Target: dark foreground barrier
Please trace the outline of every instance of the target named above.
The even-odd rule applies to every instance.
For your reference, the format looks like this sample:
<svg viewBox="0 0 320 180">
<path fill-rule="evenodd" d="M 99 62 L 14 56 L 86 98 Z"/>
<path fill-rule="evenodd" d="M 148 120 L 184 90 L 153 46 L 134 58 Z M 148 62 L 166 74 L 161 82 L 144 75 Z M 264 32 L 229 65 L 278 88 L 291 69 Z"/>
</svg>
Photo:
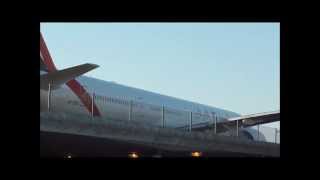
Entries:
<svg viewBox="0 0 320 180">
<path fill-rule="evenodd" d="M 161 151 L 172 152 L 184 154 L 194 151 L 205 152 L 202 154 L 213 156 L 216 154 L 231 154 L 234 156 L 241 156 L 245 155 L 247 156 L 280 157 L 280 145 L 278 144 L 252 141 L 233 137 L 214 135 L 213 133 L 203 132 L 188 132 L 172 129 L 151 127 L 147 125 L 132 121 L 128 122 L 127 120 L 123 121 L 119 120 L 105 119 L 87 116 L 73 114 L 53 113 L 40 113 L 40 117 L 41 121 L 40 126 L 40 131 L 43 132 L 63 134 L 77 135 L 85 137 L 98 138 L 122 143 L 123 144 L 134 145 L 151 149 L 157 149 Z"/>
</svg>

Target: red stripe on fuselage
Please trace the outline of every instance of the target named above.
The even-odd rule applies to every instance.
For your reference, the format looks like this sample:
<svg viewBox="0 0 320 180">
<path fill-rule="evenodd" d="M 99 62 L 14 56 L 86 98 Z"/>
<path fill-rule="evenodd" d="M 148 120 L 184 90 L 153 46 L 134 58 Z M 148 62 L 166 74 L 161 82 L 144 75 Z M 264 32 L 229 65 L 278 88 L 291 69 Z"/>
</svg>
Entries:
<svg viewBox="0 0 320 180">
<path fill-rule="evenodd" d="M 87 93 L 85 89 L 77 80 L 74 79 L 66 83 L 70 89 L 74 92 L 85 106 L 90 113 L 92 113 L 92 100 L 91 96 Z M 40 53 L 42 54 L 43 60 L 48 69 L 49 72 L 53 72 L 57 70 L 56 66 L 55 66 L 51 57 L 48 49 L 43 38 L 41 32 L 40 34 Z M 100 112 L 95 103 L 93 105 L 93 115 L 96 116 L 101 116 Z"/>
<path fill-rule="evenodd" d="M 91 97 L 81 85 L 78 81 L 74 80 L 72 80 L 67 83 L 67 84 L 70 89 L 76 94 L 78 95 L 78 96 L 89 111 L 91 114 L 92 112 L 92 101 Z M 100 116 L 100 113 L 96 105 L 94 103 L 93 110 L 93 116 Z"/>
</svg>

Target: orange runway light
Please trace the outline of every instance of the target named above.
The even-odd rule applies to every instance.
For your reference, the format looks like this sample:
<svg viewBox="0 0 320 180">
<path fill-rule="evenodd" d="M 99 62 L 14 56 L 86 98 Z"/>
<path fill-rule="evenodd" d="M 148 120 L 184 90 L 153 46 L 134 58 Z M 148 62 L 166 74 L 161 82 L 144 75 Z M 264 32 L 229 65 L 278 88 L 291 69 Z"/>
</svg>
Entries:
<svg viewBox="0 0 320 180">
<path fill-rule="evenodd" d="M 200 152 L 195 151 L 197 152 L 192 152 L 191 155 L 193 157 L 201 157 L 202 155 L 202 153 Z"/>
<path fill-rule="evenodd" d="M 129 159 L 130 158 L 134 158 L 133 159 L 139 158 L 139 157 L 138 153 L 134 152 L 132 152 L 128 154 Z"/>
</svg>

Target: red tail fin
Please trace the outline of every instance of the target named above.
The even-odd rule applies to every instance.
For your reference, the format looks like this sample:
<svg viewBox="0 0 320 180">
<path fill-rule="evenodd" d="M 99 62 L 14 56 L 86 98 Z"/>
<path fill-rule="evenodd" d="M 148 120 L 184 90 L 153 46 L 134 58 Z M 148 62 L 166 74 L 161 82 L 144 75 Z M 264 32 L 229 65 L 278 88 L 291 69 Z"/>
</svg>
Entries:
<svg viewBox="0 0 320 180">
<path fill-rule="evenodd" d="M 92 113 L 92 103 L 91 96 L 87 93 L 85 89 L 77 80 L 73 79 L 67 83 L 68 87 L 75 93 L 85 106 L 90 113 Z M 42 60 L 46 67 L 48 71 L 48 72 L 52 72 L 57 71 L 57 69 L 53 62 L 48 49 L 46 45 L 42 35 L 40 31 L 40 60 Z M 96 105 L 97 104 L 93 104 L 93 115 L 96 116 L 101 116 L 100 112 Z"/>
</svg>

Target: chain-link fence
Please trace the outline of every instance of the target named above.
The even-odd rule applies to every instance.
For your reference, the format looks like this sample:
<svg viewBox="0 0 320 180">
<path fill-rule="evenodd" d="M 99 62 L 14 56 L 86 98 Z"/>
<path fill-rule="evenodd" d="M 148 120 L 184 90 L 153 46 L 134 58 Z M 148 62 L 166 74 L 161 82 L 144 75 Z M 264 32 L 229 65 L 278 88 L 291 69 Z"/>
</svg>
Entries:
<svg viewBox="0 0 320 180">
<path fill-rule="evenodd" d="M 263 125 L 258 126 L 260 127 L 256 126 L 255 126 L 251 128 L 256 129 L 259 134 L 259 136 L 257 132 L 256 134 L 255 132 L 255 139 L 256 139 L 260 141 L 271 142 L 280 144 L 280 130 L 277 128 L 270 127 Z"/>
<path fill-rule="evenodd" d="M 201 112 L 200 110 L 196 109 L 192 112 L 185 110 L 176 109 L 172 107 L 155 105 L 155 104 L 146 103 L 136 100 L 128 100 L 123 97 L 107 97 L 94 93 L 84 94 L 82 101 L 72 100 L 60 89 L 52 90 L 48 88 L 46 102 L 42 101 L 42 106 L 47 105 L 49 111 L 54 112 L 63 112 L 67 111 L 74 112 L 85 113 L 92 116 L 93 119 L 98 114 L 94 106 L 100 107 L 98 110 L 100 115 L 103 115 L 103 119 L 141 123 L 155 127 L 170 128 L 174 128 L 178 130 L 191 131 L 200 127 L 204 127 L 208 126 L 213 127 L 206 131 L 214 134 L 217 129 L 217 122 L 219 122 L 223 119 L 218 119 L 219 115 L 209 111 Z M 232 130 L 228 132 L 220 133 L 221 135 L 234 136 L 240 136 L 244 137 L 246 133 L 242 130 L 247 130 L 253 138 L 254 140 L 267 142 L 280 143 L 280 130 L 273 128 L 260 125 L 244 129 L 239 126 L 236 130 Z"/>
</svg>

